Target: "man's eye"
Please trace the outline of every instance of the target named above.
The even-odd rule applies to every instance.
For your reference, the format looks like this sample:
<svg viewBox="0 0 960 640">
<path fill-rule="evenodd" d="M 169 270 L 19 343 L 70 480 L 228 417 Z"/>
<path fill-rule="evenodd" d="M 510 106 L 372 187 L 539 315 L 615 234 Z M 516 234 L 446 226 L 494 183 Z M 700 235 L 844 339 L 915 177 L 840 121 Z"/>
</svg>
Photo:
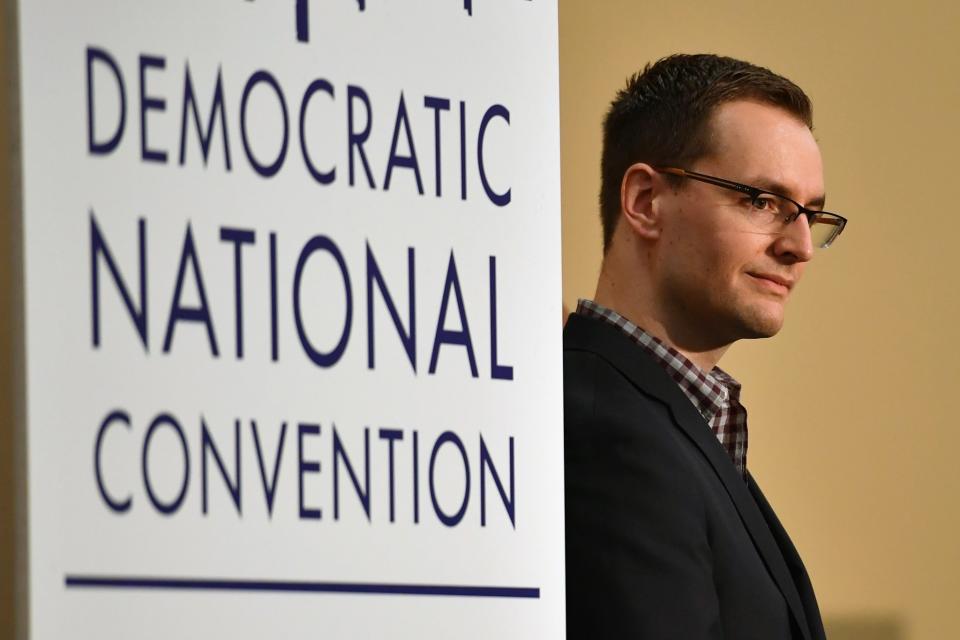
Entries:
<svg viewBox="0 0 960 640">
<path fill-rule="evenodd" d="M 759 195 L 752 198 L 750 203 L 753 208 L 760 211 L 776 212 L 778 208 L 777 203 L 777 199 L 768 195 Z"/>
</svg>

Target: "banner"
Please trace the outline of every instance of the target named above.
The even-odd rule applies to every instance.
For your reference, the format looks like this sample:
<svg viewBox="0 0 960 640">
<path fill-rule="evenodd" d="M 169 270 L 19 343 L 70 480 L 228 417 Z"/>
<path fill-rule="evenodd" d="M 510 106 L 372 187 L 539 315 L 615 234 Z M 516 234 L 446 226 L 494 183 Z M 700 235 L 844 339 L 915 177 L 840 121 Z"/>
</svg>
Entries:
<svg viewBox="0 0 960 640">
<path fill-rule="evenodd" d="M 137 2 L 31 0 L 19 3 L 27 365 L 30 624 L 31 638 L 560 638 L 564 634 L 557 8 L 546 0 L 381 2 L 236 0 Z"/>
</svg>

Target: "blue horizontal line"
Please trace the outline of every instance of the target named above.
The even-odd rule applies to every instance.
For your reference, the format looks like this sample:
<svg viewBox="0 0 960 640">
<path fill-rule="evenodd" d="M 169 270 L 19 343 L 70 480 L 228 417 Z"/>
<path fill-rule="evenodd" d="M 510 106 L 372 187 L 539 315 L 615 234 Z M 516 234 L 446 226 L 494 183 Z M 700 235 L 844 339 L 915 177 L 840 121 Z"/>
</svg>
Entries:
<svg viewBox="0 0 960 640">
<path fill-rule="evenodd" d="M 65 587 L 71 588 L 150 589 L 265 592 L 295 592 L 390 595 L 477 597 L 524 598 L 539 599 L 540 588 L 459 585 L 401 584 L 330 582 L 180 578 L 160 578 L 156 577 L 65 575 Z"/>
</svg>

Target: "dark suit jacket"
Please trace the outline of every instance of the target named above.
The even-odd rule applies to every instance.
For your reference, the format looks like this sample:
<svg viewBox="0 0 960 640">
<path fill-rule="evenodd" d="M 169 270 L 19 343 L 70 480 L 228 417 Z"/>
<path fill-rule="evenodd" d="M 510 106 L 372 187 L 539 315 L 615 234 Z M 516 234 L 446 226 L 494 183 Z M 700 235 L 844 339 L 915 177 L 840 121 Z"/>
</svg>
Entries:
<svg viewBox="0 0 960 640">
<path fill-rule="evenodd" d="M 824 639 L 823 627 L 810 581 L 794 546 L 752 478 L 745 481 L 701 415 L 677 385 L 649 355 L 616 328 L 598 320 L 573 313 L 564 332 L 567 625 L 569 640 L 618 638 L 694 640 L 721 638 L 732 640 Z"/>
</svg>

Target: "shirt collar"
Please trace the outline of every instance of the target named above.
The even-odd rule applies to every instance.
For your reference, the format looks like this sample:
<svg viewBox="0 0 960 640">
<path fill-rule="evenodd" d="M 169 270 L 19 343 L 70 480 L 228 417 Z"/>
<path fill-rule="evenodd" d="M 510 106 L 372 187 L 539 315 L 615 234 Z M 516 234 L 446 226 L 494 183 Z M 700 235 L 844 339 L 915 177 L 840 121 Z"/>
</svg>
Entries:
<svg viewBox="0 0 960 640">
<path fill-rule="evenodd" d="M 708 422 L 726 406 L 732 402 L 738 402 L 741 388 L 741 384 L 726 372 L 715 366 L 709 373 L 703 370 L 677 350 L 644 330 L 617 312 L 588 299 L 579 299 L 576 312 L 582 315 L 599 319 L 615 326 L 651 355 L 654 359 L 680 387 L 704 418 Z"/>
</svg>

